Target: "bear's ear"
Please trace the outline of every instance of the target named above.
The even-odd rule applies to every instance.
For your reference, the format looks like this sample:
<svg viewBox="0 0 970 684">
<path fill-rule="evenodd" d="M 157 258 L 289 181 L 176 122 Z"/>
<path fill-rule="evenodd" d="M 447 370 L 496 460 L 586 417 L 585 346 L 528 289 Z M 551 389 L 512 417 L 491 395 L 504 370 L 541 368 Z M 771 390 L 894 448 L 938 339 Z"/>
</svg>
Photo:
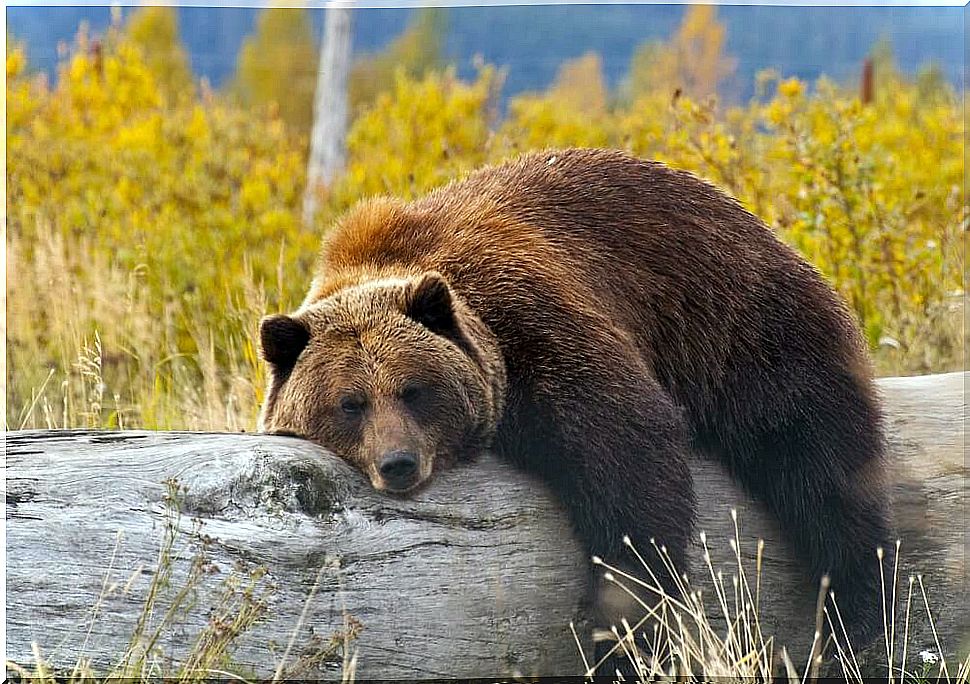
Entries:
<svg viewBox="0 0 970 684">
<path fill-rule="evenodd" d="M 412 286 L 408 297 L 406 315 L 435 333 L 442 333 L 453 329 L 455 325 L 455 315 L 450 288 L 442 276 L 435 272 L 427 272 Z"/>
<path fill-rule="evenodd" d="M 260 324 L 260 338 L 263 357 L 277 368 L 284 369 L 291 369 L 297 358 L 309 342 L 310 332 L 306 326 L 292 317 L 281 314 L 275 314 L 263 318 Z"/>
</svg>

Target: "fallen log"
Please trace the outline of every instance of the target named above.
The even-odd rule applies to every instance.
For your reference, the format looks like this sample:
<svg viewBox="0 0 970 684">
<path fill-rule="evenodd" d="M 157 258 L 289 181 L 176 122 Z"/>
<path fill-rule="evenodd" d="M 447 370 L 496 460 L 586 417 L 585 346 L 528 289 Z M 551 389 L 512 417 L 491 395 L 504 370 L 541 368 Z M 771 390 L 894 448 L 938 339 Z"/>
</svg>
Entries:
<svg viewBox="0 0 970 684">
<path fill-rule="evenodd" d="M 569 627 L 572 620 L 584 641 L 588 635 L 582 602 L 588 565 L 559 504 L 540 483 L 489 456 L 446 473 L 413 499 L 399 499 L 375 493 L 361 476 L 328 453 L 301 440 L 263 435 L 141 432 L 33 431 L 6 434 L 6 658 L 25 666 L 36 660 L 32 645 L 54 666 L 70 669 L 81 656 L 104 673 L 127 653 L 185 663 L 201 632 L 210 641 L 239 627 L 225 624 L 250 603 L 263 609 L 259 620 L 235 639 L 228 655 L 236 671 L 271 677 L 283 659 L 283 672 L 306 677 L 338 678 L 347 665 L 340 649 L 327 648 L 332 634 L 355 654 L 357 679 L 410 679 L 580 675 L 584 665 Z M 967 460 L 964 451 L 964 373 L 880 380 L 889 418 L 895 517 L 902 543 L 898 605 L 905 606 L 909 575 L 921 576 L 943 654 L 953 663 L 970 650 L 970 606 Z M 742 559 L 752 584 L 757 538 L 765 539 L 759 592 L 761 630 L 796 658 L 807 656 L 814 635 L 816 592 L 760 505 L 750 500 L 716 463 L 695 459 L 692 468 L 700 505 L 698 530 L 705 530 L 714 569 L 736 575 L 738 562 L 728 543 L 737 534 L 729 511 L 738 510 Z M 912 603 L 908 650 L 911 662 L 922 651 L 938 652 L 917 582 Z M 710 576 L 699 541 L 695 543 L 688 572 L 695 586 Z M 147 596 L 154 601 L 150 616 L 144 611 Z M 713 624 L 720 610 L 711 604 Z"/>
</svg>

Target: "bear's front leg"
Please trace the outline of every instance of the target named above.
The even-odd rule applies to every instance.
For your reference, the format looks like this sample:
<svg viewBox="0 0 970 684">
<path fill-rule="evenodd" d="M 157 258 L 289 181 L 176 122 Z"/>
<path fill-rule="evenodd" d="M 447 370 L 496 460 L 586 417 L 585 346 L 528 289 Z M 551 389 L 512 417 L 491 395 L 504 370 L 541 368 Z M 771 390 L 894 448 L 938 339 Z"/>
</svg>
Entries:
<svg viewBox="0 0 970 684">
<path fill-rule="evenodd" d="M 686 551 L 694 517 L 694 500 L 691 477 L 687 463 L 688 433 L 680 410 L 646 371 L 631 355 L 598 355 L 596 361 L 572 366 L 567 388 L 558 377 L 537 383 L 532 406 L 519 418 L 534 429 L 526 460 L 554 486 L 570 514 L 575 527 L 590 555 L 652 585 L 656 580 L 667 594 L 678 597 L 677 584 L 667 565 L 671 562 L 679 574 L 686 572 Z M 605 567 L 595 566 L 590 594 L 596 631 L 617 629 L 623 633 L 622 618 L 633 627 L 648 612 L 620 587 L 604 578 Z M 636 593 L 649 607 L 657 603 L 658 595 L 613 572 L 614 577 Z M 629 672 L 623 650 L 617 649 L 613 658 L 599 669 L 603 674 L 612 674 L 618 665 Z M 598 642 L 597 656 L 605 655 L 617 642 Z M 649 572 L 623 540 L 627 537 L 649 566 Z M 649 622 L 636 631 L 653 632 Z M 656 550 L 665 549 L 666 562 Z"/>
</svg>

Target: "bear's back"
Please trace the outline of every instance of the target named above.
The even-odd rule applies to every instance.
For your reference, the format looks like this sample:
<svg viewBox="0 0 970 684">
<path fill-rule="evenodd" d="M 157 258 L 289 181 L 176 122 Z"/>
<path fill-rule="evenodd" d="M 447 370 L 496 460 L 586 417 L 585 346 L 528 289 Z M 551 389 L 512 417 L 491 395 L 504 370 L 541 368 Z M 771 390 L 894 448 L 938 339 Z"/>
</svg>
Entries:
<svg viewBox="0 0 970 684">
<path fill-rule="evenodd" d="M 547 329 L 559 330 L 563 317 L 606 328 L 609 335 L 628 338 L 666 387 L 685 403 L 718 395 L 713 389 L 783 364 L 782 354 L 809 359 L 820 353 L 844 354 L 846 346 L 832 347 L 833 342 L 855 335 L 850 317 L 817 272 L 733 199 L 693 175 L 613 150 L 573 149 L 530 154 L 502 165 L 484 168 L 410 203 L 381 198 L 360 205 L 326 238 L 320 271 L 325 284 L 316 295 L 324 296 L 351 281 L 434 270 L 443 273 L 455 289 L 498 334 L 527 340 L 538 348 Z M 806 326 L 805 314 L 815 319 Z"/>
</svg>

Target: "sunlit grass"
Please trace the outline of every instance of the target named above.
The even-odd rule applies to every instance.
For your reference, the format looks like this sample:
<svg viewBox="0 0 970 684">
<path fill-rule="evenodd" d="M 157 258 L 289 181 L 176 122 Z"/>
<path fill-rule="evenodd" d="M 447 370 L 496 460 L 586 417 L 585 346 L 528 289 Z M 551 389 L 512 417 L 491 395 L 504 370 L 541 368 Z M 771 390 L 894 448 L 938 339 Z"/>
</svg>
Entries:
<svg viewBox="0 0 970 684">
<path fill-rule="evenodd" d="M 125 272 L 92 239 L 79 239 L 72 245 L 51 230 L 43 230 L 29 249 L 23 238 L 8 234 L 8 392 L 7 429 L 89 427 L 236 431 L 253 429 L 263 386 L 263 368 L 256 347 L 258 320 L 268 307 L 264 283 L 257 283 L 246 268 L 238 292 L 223 292 L 223 311 L 220 321 L 205 321 L 190 305 L 174 301 L 165 305 L 161 317 L 150 303 L 142 267 Z M 179 327 L 189 330 L 189 345 L 180 336 Z"/>
</svg>

